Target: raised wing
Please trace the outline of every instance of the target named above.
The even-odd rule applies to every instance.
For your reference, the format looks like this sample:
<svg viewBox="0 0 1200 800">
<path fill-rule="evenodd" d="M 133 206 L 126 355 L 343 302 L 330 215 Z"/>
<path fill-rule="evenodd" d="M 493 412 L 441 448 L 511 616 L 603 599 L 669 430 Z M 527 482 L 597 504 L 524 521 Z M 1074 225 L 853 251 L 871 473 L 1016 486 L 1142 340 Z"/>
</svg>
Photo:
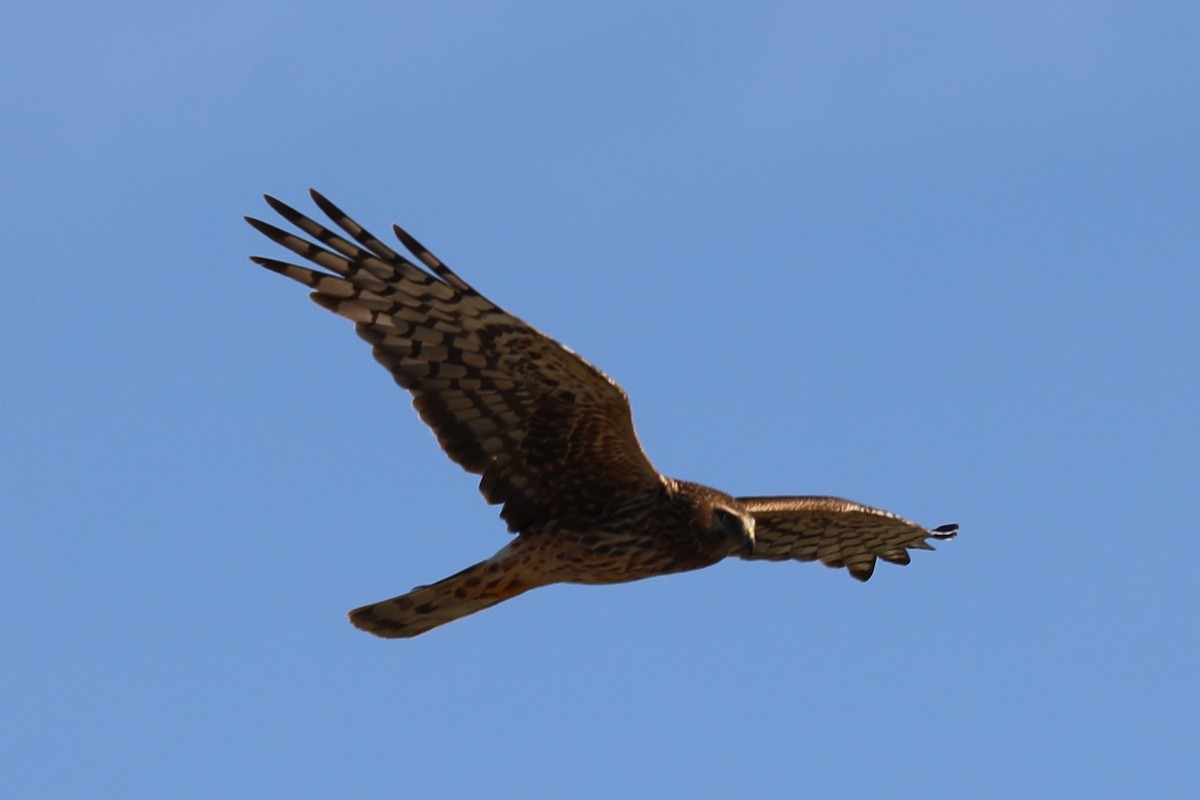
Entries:
<svg viewBox="0 0 1200 800">
<path fill-rule="evenodd" d="M 872 576 L 877 558 L 904 566 L 910 562 L 909 549 L 933 550 L 927 539 L 951 539 L 957 534 L 957 524 L 944 525 L 930 530 L 886 511 L 834 497 L 746 497 L 736 499 L 755 518 L 755 546 L 752 554 L 741 556 L 748 559 L 818 561 L 832 568 L 846 567 L 854 578 L 864 582 Z"/>
<path fill-rule="evenodd" d="M 490 503 L 500 503 L 510 530 L 519 531 L 542 519 L 586 518 L 625 493 L 637 493 L 662 480 L 645 455 L 635 435 L 627 396 L 616 383 L 564 346 L 488 301 L 403 230 L 393 226 L 398 239 L 428 271 L 392 250 L 314 190 L 312 199 L 354 243 L 276 199 L 266 196 L 267 204 L 320 245 L 248 216 L 246 220 L 260 232 L 329 273 L 268 258 L 252 257 L 252 261 L 312 288 L 314 302 L 356 323 L 357 334 L 372 344 L 375 357 L 413 397 L 413 404 L 450 458 L 470 472 L 482 475 L 480 490 Z"/>
</svg>

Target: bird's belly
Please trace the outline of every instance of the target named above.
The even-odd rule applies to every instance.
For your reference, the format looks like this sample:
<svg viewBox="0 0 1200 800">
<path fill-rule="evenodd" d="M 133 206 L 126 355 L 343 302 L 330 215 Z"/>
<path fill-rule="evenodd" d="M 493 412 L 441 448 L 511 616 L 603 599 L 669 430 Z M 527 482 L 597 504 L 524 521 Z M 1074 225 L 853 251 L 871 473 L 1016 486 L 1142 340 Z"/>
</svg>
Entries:
<svg viewBox="0 0 1200 800">
<path fill-rule="evenodd" d="M 602 584 L 619 583 L 705 567 L 721 560 L 724 554 L 715 555 L 679 546 L 658 536 L 607 532 L 587 533 L 557 531 L 542 538 L 544 565 L 557 581 L 582 584 Z"/>
</svg>

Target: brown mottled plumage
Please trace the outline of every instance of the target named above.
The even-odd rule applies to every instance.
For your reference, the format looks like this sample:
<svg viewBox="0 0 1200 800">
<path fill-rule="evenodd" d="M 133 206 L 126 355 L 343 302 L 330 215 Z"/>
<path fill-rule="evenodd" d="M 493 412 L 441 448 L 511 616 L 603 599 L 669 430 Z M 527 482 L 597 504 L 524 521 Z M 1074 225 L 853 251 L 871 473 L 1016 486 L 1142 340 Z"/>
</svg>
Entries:
<svg viewBox="0 0 1200 800">
<path fill-rule="evenodd" d="M 516 538 L 491 558 L 432 585 L 352 611 L 349 618 L 357 627 L 387 638 L 414 636 L 539 586 L 560 582 L 594 584 L 616 583 L 705 567 L 733 554 L 748 559 L 819 561 L 831 567 L 846 567 L 856 579 L 868 580 L 877 558 L 907 565 L 909 549 L 930 549 L 927 538 L 953 538 L 957 525 L 928 530 L 891 513 L 833 497 L 733 498 L 714 489 L 661 476 L 650 464 L 635 435 L 627 396 L 615 382 L 567 348 L 488 301 L 403 230 L 393 226 L 398 239 L 426 269 L 392 250 L 313 190 L 316 204 L 353 242 L 268 195 L 269 205 L 319 245 L 252 217 L 246 220 L 265 235 L 329 273 L 258 256 L 253 261 L 310 287 L 314 302 L 355 322 L 358 334 L 372 344 L 375 357 L 413 397 L 413 404 L 452 460 L 481 477 L 480 488 L 488 503 L 502 504 L 501 515 Z"/>
</svg>

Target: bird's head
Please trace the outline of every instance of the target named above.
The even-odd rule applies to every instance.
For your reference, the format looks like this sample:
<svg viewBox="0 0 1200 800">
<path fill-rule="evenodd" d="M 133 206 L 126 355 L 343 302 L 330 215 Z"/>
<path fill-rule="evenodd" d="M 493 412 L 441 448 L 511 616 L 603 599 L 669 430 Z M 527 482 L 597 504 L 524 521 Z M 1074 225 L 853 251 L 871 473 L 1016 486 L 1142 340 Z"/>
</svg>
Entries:
<svg viewBox="0 0 1200 800">
<path fill-rule="evenodd" d="M 730 553 L 749 555 L 753 552 L 755 541 L 755 520 L 753 516 L 741 510 L 718 503 L 712 506 L 711 529 L 716 533 L 723 534 L 730 544 Z"/>
<path fill-rule="evenodd" d="M 676 502 L 681 504 L 690 518 L 690 527 L 699 547 L 716 561 L 731 555 L 751 555 L 755 544 L 755 518 L 735 498 L 709 487 L 684 481 L 670 480 L 669 485 Z"/>
</svg>

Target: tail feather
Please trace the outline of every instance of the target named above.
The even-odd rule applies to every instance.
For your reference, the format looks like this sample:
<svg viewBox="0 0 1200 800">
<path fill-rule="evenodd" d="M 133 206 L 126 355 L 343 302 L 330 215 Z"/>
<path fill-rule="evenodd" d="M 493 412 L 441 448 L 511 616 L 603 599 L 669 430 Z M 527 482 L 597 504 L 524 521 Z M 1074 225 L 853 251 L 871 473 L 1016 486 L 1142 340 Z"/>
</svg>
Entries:
<svg viewBox="0 0 1200 800">
<path fill-rule="evenodd" d="M 519 562 L 504 558 L 505 550 L 495 556 L 431 585 L 418 587 L 406 594 L 355 609 L 348 614 L 351 623 L 361 629 L 384 638 L 407 638 L 416 636 L 442 625 L 477 612 L 520 594 L 540 584 L 523 580 L 516 570 Z"/>
</svg>

